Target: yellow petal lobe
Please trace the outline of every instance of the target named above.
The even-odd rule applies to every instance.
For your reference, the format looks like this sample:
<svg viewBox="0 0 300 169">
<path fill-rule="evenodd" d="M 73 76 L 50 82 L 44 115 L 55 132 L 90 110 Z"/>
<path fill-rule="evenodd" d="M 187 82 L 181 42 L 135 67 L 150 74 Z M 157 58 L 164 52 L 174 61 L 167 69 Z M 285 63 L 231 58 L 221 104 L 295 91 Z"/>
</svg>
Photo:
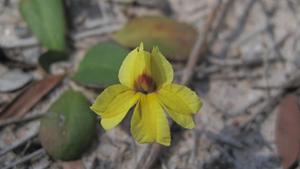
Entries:
<svg viewBox="0 0 300 169">
<path fill-rule="evenodd" d="M 163 109 L 159 103 L 158 99 L 156 94 L 152 93 L 153 94 L 143 95 L 141 96 L 140 100 L 136 106 L 131 120 L 131 132 L 134 138 L 140 143 L 149 143 L 156 142 L 169 147 L 171 138 L 170 137 L 170 131 L 168 121 L 166 117 Z"/>
<path fill-rule="evenodd" d="M 118 76 L 120 83 L 124 85 L 133 89 L 136 81 L 140 75 L 145 74 L 150 74 L 149 66 L 150 58 L 150 53 L 143 50 L 143 44 L 141 43 L 140 47 L 135 49 L 129 53 L 123 61 L 121 66 L 119 70 L 119 74 Z"/>
<path fill-rule="evenodd" d="M 157 83 L 158 89 L 166 84 L 170 84 L 173 80 L 173 71 L 172 66 L 159 50 L 159 48 L 157 47 L 155 47 L 152 49 L 150 62 L 151 66 L 151 74 L 154 80 Z"/>
<path fill-rule="evenodd" d="M 97 114 L 100 115 L 104 112 L 109 104 L 120 94 L 125 92 L 126 91 L 130 90 L 128 87 L 118 84 L 114 85 L 112 85 L 107 88 L 97 97 L 95 101 L 90 108 Z"/>
<path fill-rule="evenodd" d="M 100 116 L 101 116 L 101 124 L 103 128 L 107 130 L 112 128 L 119 124 L 125 116 L 131 107 L 133 107 L 136 103 L 140 96 L 139 94 L 131 90 L 127 87 L 122 85 L 112 85 L 104 90 L 96 99 L 95 103 L 90 107 L 94 112 Z"/>
<path fill-rule="evenodd" d="M 133 89 L 137 86 L 140 86 L 139 82 L 139 78 L 146 75 L 150 77 L 156 83 L 150 87 L 154 86 L 158 89 L 167 84 L 170 84 L 173 80 L 173 71 L 172 66 L 159 50 L 157 46 L 153 48 L 151 54 L 145 50 L 144 52 L 143 43 L 141 43 L 140 46 L 129 53 L 124 60 L 120 68 L 119 73 L 119 79 L 120 83 Z"/>
<path fill-rule="evenodd" d="M 192 116 L 193 114 L 198 112 L 202 104 L 196 93 L 184 86 L 176 84 L 169 84 L 162 88 L 158 93 L 158 97 L 161 102 L 163 106 L 174 121 L 183 127 L 188 128 L 193 128 L 195 125 Z"/>
</svg>

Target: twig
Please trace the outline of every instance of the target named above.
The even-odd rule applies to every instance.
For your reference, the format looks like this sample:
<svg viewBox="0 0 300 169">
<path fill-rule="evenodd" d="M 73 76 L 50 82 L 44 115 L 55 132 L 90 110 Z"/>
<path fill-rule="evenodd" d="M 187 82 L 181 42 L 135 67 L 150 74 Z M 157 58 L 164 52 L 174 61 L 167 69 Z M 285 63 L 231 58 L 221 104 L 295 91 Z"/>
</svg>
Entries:
<svg viewBox="0 0 300 169">
<path fill-rule="evenodd" d="M 28 141 L 36 137 L 38 133 L 39 132 L 35 132 L 35 133 L 22 140 L 18 142 L 13 144 L 5 149 L 1 151 L 0 152 L 0 157 L 11 151 L 20 146 L 24 144 Z"/>
<path fill-rule="evenodd" d="M 125 23 L 126 19 L 123 15 L 116 7 L 112 7 L 108 8 L 108 4 L 106 2 L 102 1 L 98 1 L 98 3 L 102 17 L 100 19 L 96 19 L 88 20 L 85 22 L 85 28 L 91 30 L 89 29 L 101 28 L 105 27 L 108 25 L 114 25 L 121 24 Z M 116 15 L 114 16 L 108 15 L 107 11 L 110 11 Z"/>
<path fill-rule="evenodd" d="M 280 50 L 276 47 L 275 36 L 273 22 L 272 24 L 271 20 L 273 16 L 276 11 L 277 8 L 275 7 L 269 10 L 268 10 L 266 5 L 264 1 L 260 0 L 257 2 L 259 2 L 263 12 L 266 17 L 267 32 L 270 38 L 272 44 L 271 44 L 273 49 L 277 55 L 278 58 L 282 61 L 284 61 L 283 56 Z"/>
<path fill-rule="evenodd" d="M 250 60 L 244 59 L 225 59 L 227 60 L 214 58 L 209 58 L 209 62 L 215 65 L 217 65 L 223 67 L 237 67 L 254 66 L 258 66 L 262 65 L 264 60 L 261 58 L 252 57 L 254 58 Z M 266 61 L 270 62 L 274 62 L 278 60 L 278 58 L 272 57 L 268 57 L 270 58 L 266 58 Z M 265 52 L 267 53 L 269 50 Z"/>
<path fill-rule="evenodd" d="M 295 6 L 292 1 L 293 0 L 287 0 L 287 6 L 291 9 L 287 11 L 289 11 L 293 14 L 294 18 L 295 18 L 298 25 L 299 27 L 300 25 L 300 18 L 298 17 L 297 10 Z"/>
<path fill-rule="evenodd" d="M 12 48 L 23 47 L 27 47 L 34 46 L 39 44 L 37 39 L 32 37 L 33 38 L 19 39 L 18 39 L 10 41 L 6 39 L 0 39 L 0 46 L 4 47 L 2 48 L 8 48 L 6 49 Z"/>
<path fill-rule="evenodd" d="M 284 88 L 285 87 L 280 85 L 276 86 L 272 85 L 273 86 L 267 86 L 259 85 L 255 85 L 251 87 L 253 88 L 251 89 L 260 90 L 280 90 Z"/>
<path fill-rule="evenodd" d="M 43 114 L 34 114 L 36 115 L 27 116 L 29 117 L 19 118 L 21 117 L 6 119 L 8 120 L 1 120 L 0 123 L 0 129 L 9 125 L 22 123 L 38 119 L 42 117 L 43 116 L 45 115 Z"/>
<path fill-rule="evenodd" d="M 197 165 L 198 150 L 197 147 L 199 147 L 199 142 L 201 135 L 202 137 L 203 132 L 204 131 L 200 130 L 194 129 L 196 130 L 193 130 L 192 134 L 194 135 L 192 136 L 194 139 L 192 145 L 193 143 L 193 150 L 191 152 L 189 160 L 188 158 L 188 163 L 193 165 Z"/>
<path fill-rule="evenodd" d="M 184 16 L 183 14 L 182 18 L 186 19 L 184 20 L 190 23 L 197 23 L 201 22 L 201 18 L 205 17 L 209 14 L 210 10 L 210 9 L 206 2 L 202 1 L 199 2 L 199 3 L 192 5 L 188 5 L 188 6 L 184 8 Z M 196 24 L 197 26 L 197 28 L 201 28 L 202 24 L 198 26 L 198 24 Z M 200 3 L 200 2 L 204 2 L 205 3 Z"/>
<path fill-rule="evenodd" d="M 85 24 L 85 28 L 91 30 L 91 29 L 95 29 L 99 28 L 100 29 L 110 24 L 110 25 L 118 23 L 111 20 L 114 18 L 104 18 L 106 19 L 101 19 L 87 20 Z"/>
<path fill-rule="evenodd" d="M 256 58 L 256 57 L 250 60 L 244 59 L 238 59 L 240 60 L 234 59 L 226 59 L 228 60 L 214 58 L 210 57 L 209 60 L 211 63 L 220 66 L 238 67 L 251 66 L 255 65 L 257 66 L 263 64 L 264 60 L 263 58 Z M 287 33 L 275 43 L 275 48 L 280 48 L 284 45 L 286 41 L 292 34 L 293 33 L 289 32 Z M 274 47 L 270 47 L 272 48 L 268 48 L 262 55 L 271 55 L 274 50 Z M 276 57 L 269 57 L 264 59 L 266 60 L 264 61 L 270 62 L 274 62 L 278 60 L 280 58 Z"/>
<path fill-rule="evenodd" d="M 208 46 L 211 46 L 217 38 L 218 34 L 220 31 L 220 30 L 224 24 L 226 20 L 226 18 L 228 14 L 230 11 L 230 10 L 234 4 L 236 0 L 228 0 L 228 1 L 224 6 L 221 13 L 220 12 L 220 16 L 217 22 L 216 27 L 212 34 L 211 43 L 210 41 Z"/>
<path fill-rule="evenodd" d="M 245 32 L 244 35 L 243 35 L 237 40 L 232 44 L 232 48 L 236 48 L 240 47 L 244 45 L 250 41 L 254 39 L 269 29 L 270 24 L 269 26 L 268 24 L 267 26 L 264 22 L 262 25 L 257 27 L 254 31 L 247 33 L 249 32 Z M 271 25 L 273 28 L 274 25 Z"/>
<path fill-rule="evenodd" d="M 112 24 L 114 25 L 107 26 L 107 25 L 104 27 L 94 29 L 90 30 L 80 33 L 75 34 L 72 36 L 74 40 L 79 40 L 87 37 L 94 36 L 98 36 L 102 35 L 106 33 L 110 33 L 118 30 L 122 27 L 122 24 Z"/>
<path fill-rule="evenodd" d="M 199 56 L 203 55 L 208 49 L 207 43 L 208 41 L 207 37 L 210 30 L 217 15 L 222 3 L 218 2 L 217 6 L 214 9 L 210 15 L 210 17 L 207 21 L 204 27 L 204 32 L 203 34 L 199 33 L 199 35 L 190 55 L 186 67 L 183 72 L 180 84 L 187 84 L 188 82 L 191 78 L 194 71 L 193 70 L 199 58 Z"/>
<path fill-rule="evenodd" d="M 244 10 L 244 12 L 242 16 L 240 17 L 236 27 L 233 31 L 226 39 L 226 43 L 224 43 L 224 45 L 219 55 L 221 55 L 218 57 L 224 58 L 226 57 L 228 52 L 232 45 L 232 44 L 239 36 L 244 30 L 245 26 L 251 11 L 253 8 L 257 0 L 249 0 L 249 1 Z"/>
<path fill-rule="evenodd" d="M 183 73 L 182 78 L 180 83 L 183 84 L 187 84 L 191 78 L 192 74 L 193 75 L 194 71 L 193 71 L 196 64 L 200 55 L 204 55 L 208 48 L 206 44 L 207 40 L 207 35 L 209 32 L 222 4 L 220 1 L 219 1 L 215 8 L 212 11 L 210 17 L 207 21 L 204 28 L 204 32 L 203 35 L 200 34 L 195 44 L 191 53 L 185 70 Z M 162 148 L 162 146 L 158 144 L 153 144 L 150 146 L 148 146 L 137 166 L 136 168 L 139 169 L 148 169 L 152 167 L 156 160 L 157 160 Z"/>
<path fill-rule="evenodd" d="M 269 57 L 270 53 L 269 52 L 267 53 L 263 55 L 262 54 L 263 64 L 263 69 L 264 73 L 262 74 L 264 74 L 263 78 L 267 86 L 270 86 L 270 82 L 268 77 L 270 70 L 270 62 L 269 64 L 270 56 Z M 271 94 L 270 92 L 272 91 L 268 90 L 265 90 L 267 95 L 267 98 L 269 99 L 271 98 Z"/>
<path fill-rule="evenodd" d="M 217 134 L 216 133 L 209 131 L 205 131 L 207 132 L 204 132 L 208 138 L 212 139 L 215 142 L 222 145 L 226 144 L 227 145 L 231 147 L 233 147 L 237 149 L 241 149 L 243 148 L 243 144 L 237 140 L 234 139 L 228 135 L 222 134 L 223 133 Z"/>
<path fill-rule="evenodd" d="M 45 150 L 41 148 L 41 149 L 38 150 L 28 155 L 27 155 L 19 160 L 18 160 L 11 164 L 3 168 L 4 169 L 9 169 L 15 167 L 20 164 L 21 164 L 30 160 L 34 157 L 39 155 L 43 155 L 47 152 Z"/>
<path fill-rule="evenodd" d="M 195 70 L 197 73 L 196 78 L 198 79 L 202 79 L 208 77 L 208 76 L 221 71 L 220 67 L 215 65 L 211 65 L 213 66 L 205 67 L 195 68 Z"/>
<path fill-rule="evenodd" d="M 150 146 L 148 146 L 144 154 L 143 155 L 143 156 L 139 162 L 136 168 L 137 169 L 150 169 L 158 158 L 158 157 L 161 151 L 162 147 L 162 146 L 156 143 L 155 143 Z"/>
<path fill-rule="evenodd" d="M 284 84 L 283 85 L 282 89 L 279 90 L 277 94 L 268 99 L 264 106 L 262 107 L 254 117 L 244 124 L 242 125 L 241 130 L 242 131 L 247 131 L 252 130 L 255 128 L 252 126 L 255 126 L 259 128 L 261 123 L 267 118 L 269 114 L 271 114 L 276 107 L 276 106 L 283 96 L 287 93 L 287 89 L 289 89 L 294 86 L 299 86 L 300 84 L 300 72 L 296 72 L 292 77 L 288 79 L 286 83 Z"/>
<path fill-rule="evenodd" d="M 161 168 L 164 169 L 169 169 L 166 164 L 164 160 L 165 159 L 159 159 L 162 161 L 161 164 Z"/>
<path fill-rule="evenodd" d="M 212 76 L 208 79 L 213 80 L 235 80 L 252 79 L 258 79 L 262 77 L 264 75 L 262 75 L 258 73 L 253 74 L 249 74 L 248 72 L 243 71 L 239 71 L 237 72 L 227 73 L 225 76 L 224 74 Z"/>
</svg>

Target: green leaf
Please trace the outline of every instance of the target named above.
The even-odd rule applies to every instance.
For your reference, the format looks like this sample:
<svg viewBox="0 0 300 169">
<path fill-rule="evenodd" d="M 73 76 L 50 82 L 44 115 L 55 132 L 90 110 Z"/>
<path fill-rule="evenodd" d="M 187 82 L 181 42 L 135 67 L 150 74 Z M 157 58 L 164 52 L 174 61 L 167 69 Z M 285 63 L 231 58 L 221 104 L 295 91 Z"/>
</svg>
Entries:
<svg viewBox="0 0 300 169">
<path fill-rule="evenodd" d="M 42 68 L 47 72 L 49 73 L 51 64 L 55 63 L 56 62 L 67 60 L 69 57 L 67 53 L 63 52 L 55 51 L 52 50 L 48 51 L 43 54 L 39 57 L 39 63 Z"/>
<path fill-rule="evenodd" d="M 58 51 L 65 51 L 66 49 L 65 34 L 66 30 L 65 23 L 65 19 L 63 7 L 63 0 L 21 0 L 19 6 L 21 14 L 28 25 L 32 31 L 42 43 L 46 48 Z"/>
<path fill-rule="evenodd" d="M 85 96 L 79 92 L 71 90 L 66 90 L 60 97 L 50 108 L 48 111 L 49 112 L 46 116 L 42 118 L 40 126 L 39 135 L 42 145 L 47 151 L 50 155 L 56 159 L 65 160 L 75 160 L 81 157 L 82 153 L 87 150 L 96 134 L 96 116 L 89 108 L 90 104 L 87 100 Z"/>
<path fill-rule="evenodd" d="M 140 41 L 144 42 L 144 45 L 147 50 L 151 50 L 153 46 L 158 46 L 162 53 L 166 55 L 169 59 L 181 61 L 182 60 L 186 60 L 196 40 L 197 35 L 197 31 L 191 26 L 186 24 L 177 22 L 173 20 L 163 17 L 146 16 L 146 17 L 135 18 L 128 23 L 125 27 L 115 34 L 114 34 L 113 38 L 119 43 L 127 47 L 134 48 L 139 45 Z"/>
<path fill-rule="evenodd" d="M 84 85 L 91 86 L 105 86 L 113 84 L 118 83 L 118 72 L 122 62 L 125 57 L 129 51 L 111 42 L 107 42 L 98 44 L 90 49 L 84 58 L 81 62 L 78 70 L 74 76 L 73 79 L 77 82 Z"/>
</svg>

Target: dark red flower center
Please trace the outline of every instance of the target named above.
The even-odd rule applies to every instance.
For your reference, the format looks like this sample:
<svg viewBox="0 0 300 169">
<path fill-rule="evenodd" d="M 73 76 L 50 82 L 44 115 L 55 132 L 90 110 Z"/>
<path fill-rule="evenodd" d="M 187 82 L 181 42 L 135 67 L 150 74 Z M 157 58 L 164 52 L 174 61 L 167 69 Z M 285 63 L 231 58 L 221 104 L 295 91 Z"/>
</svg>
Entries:
<svg viewBox="0 0 300 169">
<path fill-rule="evenodd" d="M 139 76 L 138 77 L 136 81 L 134 86 L 136 91 L 138 91 L 144 93 L 148 93 L 153 92 L 155 91 L 157 86 L 156 85 L 155 81 L 150 76 L 146 74 L 143 74 Z"/>
</svg>

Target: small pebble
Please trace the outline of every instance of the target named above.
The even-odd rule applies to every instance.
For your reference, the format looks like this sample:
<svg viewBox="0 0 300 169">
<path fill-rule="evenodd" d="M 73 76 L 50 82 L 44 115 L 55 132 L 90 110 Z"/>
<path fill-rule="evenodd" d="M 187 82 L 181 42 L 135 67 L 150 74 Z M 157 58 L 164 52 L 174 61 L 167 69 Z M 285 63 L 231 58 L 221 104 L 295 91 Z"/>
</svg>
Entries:
<svg viewBox="0 0 300 169">
<path fill-rule="evenodd" d="M 9 71 L 5 73 L 1 74 L 0 75 L 0 92 L 10 92 L 19 89 L 27 84 L 32 80 L 32 76 L 30 74 L 24 73 L 18 70 L 12 70 L 14 71 Z"/>
</svg>

